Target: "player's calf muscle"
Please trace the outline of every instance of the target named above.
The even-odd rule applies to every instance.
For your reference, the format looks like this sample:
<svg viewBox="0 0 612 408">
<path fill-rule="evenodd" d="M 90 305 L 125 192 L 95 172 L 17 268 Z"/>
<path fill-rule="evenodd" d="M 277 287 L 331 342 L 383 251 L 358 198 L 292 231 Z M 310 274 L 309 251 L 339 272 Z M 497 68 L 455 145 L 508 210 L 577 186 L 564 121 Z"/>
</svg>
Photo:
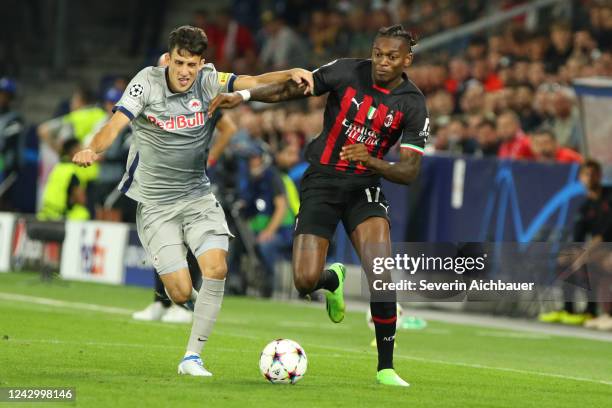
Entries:
<svg viewBox="0 0 612 408">
<path fill-rule="evenodd" d="M 190 300 L 191 294 L 191 284 L 188 285 L 175 283 L 177 284 L 166 285 L 166 289 L 169 295 L 173 302 L 180 304 L 185 303 Z"/>
<path fill-rule="evenodd" d="M 187 302 L 191 296 L 192 283 L 187 269 L 182 269 L 168 274 L 159 275 L 169 296 L 174 303 L 181 304 Z"/>
</svg>

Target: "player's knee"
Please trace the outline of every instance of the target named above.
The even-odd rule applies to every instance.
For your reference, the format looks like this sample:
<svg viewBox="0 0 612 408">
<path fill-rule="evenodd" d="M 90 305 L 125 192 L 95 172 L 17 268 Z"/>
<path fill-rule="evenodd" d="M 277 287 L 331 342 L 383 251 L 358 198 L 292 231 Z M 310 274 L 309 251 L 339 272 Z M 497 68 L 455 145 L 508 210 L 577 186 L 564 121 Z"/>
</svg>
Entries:
<svg viewBox="0 0 612 408">
<path fill-rule="evenodd" d="M 219 262 L 221 263 L 212 264 L 205 267 L 203 273 L 206 278 L 213 279 L 224 279 L 227 274 L 227 266 L 225 262 Z"/>
</svg>

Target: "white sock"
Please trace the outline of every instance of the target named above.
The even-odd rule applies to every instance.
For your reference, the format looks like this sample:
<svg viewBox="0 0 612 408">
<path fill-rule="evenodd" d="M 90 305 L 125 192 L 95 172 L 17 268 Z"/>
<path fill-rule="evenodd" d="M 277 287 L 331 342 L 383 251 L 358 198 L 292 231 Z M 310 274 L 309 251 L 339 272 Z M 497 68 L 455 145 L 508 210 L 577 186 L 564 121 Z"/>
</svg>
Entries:
<svg viewBox="0 0 612 408">
<path fill-rule="evenodd" d="M 196 300 L 191 333 L 187 347 L 187 353 L 200 355 L 203 348 L 211 333 L 221 306 L 224 294 L 225 279 L 221 280 L 215 279 L 204 278 Z"/>
</svg>

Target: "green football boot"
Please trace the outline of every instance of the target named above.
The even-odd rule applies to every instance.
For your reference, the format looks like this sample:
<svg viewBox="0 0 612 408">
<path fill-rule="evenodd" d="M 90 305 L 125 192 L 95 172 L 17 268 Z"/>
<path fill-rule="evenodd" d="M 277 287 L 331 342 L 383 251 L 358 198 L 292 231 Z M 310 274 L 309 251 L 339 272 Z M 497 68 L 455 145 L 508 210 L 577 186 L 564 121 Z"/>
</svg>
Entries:
<svg viewBox="0 0 612 408">
<path fill-rule="evenodd" d="M 410 384 L 405 381 L 396 373 L 394 369 L 384 369 L 377 372 L 376 378 L 378 383 L 384 385 L 399 386 L 408 387 Z"/>
<path fill-rule="evenodd" d="M 344 319 L 345 313 L 345 305 L 343 291 L 346 269 L 344 265 L 340 263 L 334 263 L 329 268 L 332 272 L 337 273 L 339 284 L 335 291 L 332 292 L 327 290 L 325 292 L 327 313 L 331 321 L 335 323 L 339 323 Z"/>
</svg>

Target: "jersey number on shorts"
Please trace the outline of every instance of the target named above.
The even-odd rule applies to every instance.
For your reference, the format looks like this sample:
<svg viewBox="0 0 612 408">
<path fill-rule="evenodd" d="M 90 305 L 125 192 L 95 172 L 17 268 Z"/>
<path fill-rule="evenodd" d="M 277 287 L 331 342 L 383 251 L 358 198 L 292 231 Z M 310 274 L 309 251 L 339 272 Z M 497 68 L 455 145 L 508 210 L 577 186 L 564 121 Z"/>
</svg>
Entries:
<svg viewBox="0 0 612 408">
<path fill-rule="evenodd" d="M 380 188 L 379 186 L 377 187 L 369 187 L 365 189 L 366 196 L 368 202 L 372 202 L 377 203 L 379 202 L 380 192 Z"/>
<path fill-rule="evenodd" d="M 369 187 L 365 189 L 366 198 L 369 203 L 377 203 L 382 206 L 385 210 L 387 212 L 388 212 L 388 208 L 389 206 L 384 203 L 379 201 L 380 197 L 381 188 L 382 187 L 379 186 L 375 187 Z"/>
</svg>

